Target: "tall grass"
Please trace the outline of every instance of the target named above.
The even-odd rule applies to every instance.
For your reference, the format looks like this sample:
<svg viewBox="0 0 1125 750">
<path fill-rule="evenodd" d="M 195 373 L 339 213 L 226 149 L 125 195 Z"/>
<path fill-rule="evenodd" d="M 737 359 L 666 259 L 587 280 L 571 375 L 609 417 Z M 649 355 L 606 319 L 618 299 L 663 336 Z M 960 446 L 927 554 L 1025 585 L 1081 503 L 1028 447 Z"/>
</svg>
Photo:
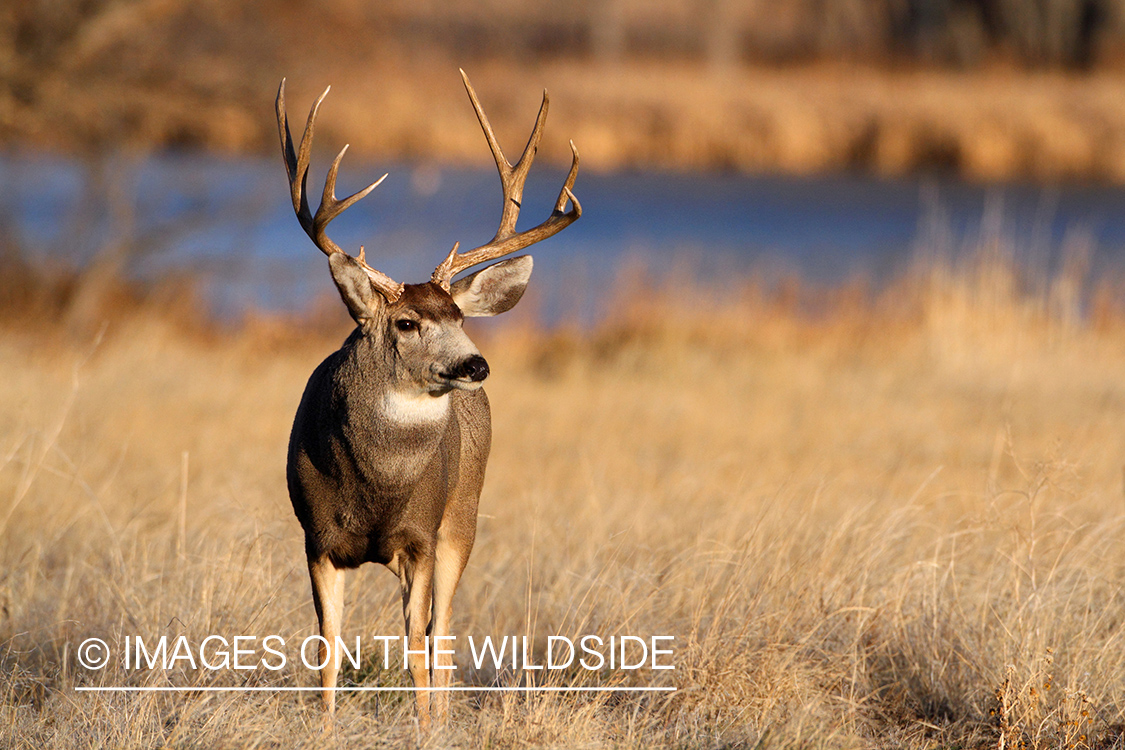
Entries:
<svg viewBox="0 0 1125 750">
<path fill-rule="evenodd" d="M 1095 306 L 1079 263 L 1044 279 L 1027 273 L 995 247 L 968 263 L 929 261 L 880 294 L 799 289 L 781 293 L 751 282 L 722 300 L 704 289 L 635 293 L 591 332 L 539 331 L 515 324 L 474 334 L 491 363 L 494 440 L 475 550 L 454 604 L 457 635 L 532 635 L 540 657 L 547 635 L 675 635 L 674 671 L 554 674 L 554 684 L 668 685 L 675 694 L 559 695 L 457 694 L 449 727 L 430 741 L 433 746 L 643 746 L 1108 748 L 1125 746 L 1125 498 L 1122 485 L 1125 450 L 1125 329 L 1106 289 Z M 99 338 L 8 327 L 0 341 L 0 745 L 16 747 L 398 747 L 416 741 L 410 701 L 401 696 L 342 695 L 335 734 L 324 739 L 314 695 L 217 693 L 98 695 L 74 691 L 89 685 L 313 685 L 316 675 L 292 663 L 280 672 L 84 670 L 74 659 L 78 642 L 95 635 L 118 649 L 124 636 L 278 634 L 291 643 L 316 631 L 300 533 L 285 495 L 284 456 L 289 423 L 307 375 L 342 337 L 260 324 L 231 335 L 185 331 L 156 313 L 115 317 Z M 391 576 L 370 565 L 348 578 L 345 634 L 394 634 L 401 630 L 397 588 Z M 344 672 L 346 682 L 406 685 L 405 674 L 370 661 Z M 459 652 L 459 684 L 516 683 L 520 674 L 477 672 Z"/>
</svg>

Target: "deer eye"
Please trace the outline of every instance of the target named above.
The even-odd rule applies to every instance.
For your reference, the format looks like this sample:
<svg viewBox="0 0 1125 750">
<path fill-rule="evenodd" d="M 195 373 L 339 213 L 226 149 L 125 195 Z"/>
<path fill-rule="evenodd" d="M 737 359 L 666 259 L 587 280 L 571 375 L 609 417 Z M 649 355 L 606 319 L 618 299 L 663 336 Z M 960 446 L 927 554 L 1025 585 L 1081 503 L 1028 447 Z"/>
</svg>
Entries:
<svg viewBox="0 0 1125 750">
<path fill-rule="evenodd" d="M 417 331 L 419 327 L 416 321 L 409 319 L 398 319 L 395 324 L 396 328 L 400 331 L 405 332 Z"/>
</svg>

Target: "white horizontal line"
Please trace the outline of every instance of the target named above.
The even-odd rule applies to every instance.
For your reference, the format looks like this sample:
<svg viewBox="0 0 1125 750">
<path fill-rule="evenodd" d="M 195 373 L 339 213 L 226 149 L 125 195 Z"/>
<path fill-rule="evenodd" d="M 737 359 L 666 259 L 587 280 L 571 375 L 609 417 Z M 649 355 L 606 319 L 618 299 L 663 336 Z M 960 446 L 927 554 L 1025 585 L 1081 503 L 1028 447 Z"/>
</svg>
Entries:
<svg viewBox="0 0 1125 750">
<path fill-rule="evenodd" d="M 356 686 L 329 688 L 334 692 L 543 692 L 675 692 L 678 688 L 649 686 L 635 687 L 572 686 L 515 686 L 511 687 L 493 686 L 474 687 L 470 686 L 435 687 L 427 688 L 405 687 Z M 316 687 L 286 686 L 227 686 L 205 687 L 143 686 L 77 686 L 74 691 L 89 692 L 323 692 L 326 688 Z"/>
</svg>

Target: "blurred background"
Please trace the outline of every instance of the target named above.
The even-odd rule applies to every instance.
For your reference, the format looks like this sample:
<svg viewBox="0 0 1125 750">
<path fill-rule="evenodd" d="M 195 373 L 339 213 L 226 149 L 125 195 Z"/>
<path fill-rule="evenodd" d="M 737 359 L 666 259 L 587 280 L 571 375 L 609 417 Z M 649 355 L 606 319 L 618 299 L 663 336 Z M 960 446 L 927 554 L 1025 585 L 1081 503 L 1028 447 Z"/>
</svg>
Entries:
<svg viewBox="0 0 1125 750">
<path fill-rule="evenodd" d="M 512 160 L 525 142 L 544 86 L 552 93 L 552 110 L 521 226 L 544 219 L 564 174 L 572 138 L 584 157 L 577 189 L 587 212 L 581 222 L 537 251 L 541 319 L 597 317 L 604 286 L 628 272 L 677 264 L 708 285 L 752 273 L 768 286 L 797 278 L 806 284 L 886 280 L 916 262 L 920 252 L 954 255 L 1001 236 L 1047 273 L 1066 255 L 1081 255 L 1095 274 L 1111 273 L 1125 239 L 1125 0 L 580 0 L 564 5 L 506 0 L 320 0 L 29 0 L 0 9 L 0 257 L 5 315 L 43 314 L 81 321 L 121 297 L 171 283 L 195 285 L 209 310 L 231 319 L 251 308 L 293 311 L 332 291 L 321 259 L 291 216 L 272 106 L 280 79 L 287 76 L 290 116 L 298 130 L 306 108 L 329 83 L 334 87 L 321 112 L 310 180 L 314 193 L 335 150 L 350 142 L 338 189 L 348 193 L 389 171 L 388 182 L 334 224 L 334 237 L 353 254 L 362 242 L 380 269 L 407 281 L 423 279 L 455 240 L 477 245 L 491 237 L 499 211 L 498 181 L 456 70 L 468 70 Z M 572 293 L 550 296 L 560 279 Z"/>
</svg>

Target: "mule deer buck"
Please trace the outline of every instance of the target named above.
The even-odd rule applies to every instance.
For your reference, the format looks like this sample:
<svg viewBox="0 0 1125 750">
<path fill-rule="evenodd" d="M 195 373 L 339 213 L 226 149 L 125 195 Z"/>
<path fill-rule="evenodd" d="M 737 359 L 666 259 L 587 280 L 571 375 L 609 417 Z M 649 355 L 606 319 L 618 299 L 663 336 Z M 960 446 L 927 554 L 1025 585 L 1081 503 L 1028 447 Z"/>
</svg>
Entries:
<svg viewBox="0 0 1125 750">
<path fill-rule="evenodd" d="M 313 103 L 299 147 L 295 150 L 286 115 L 283 79 L 276 102 L 279 133 L 295 212 L 303 229 L 328 259 L 331 275 L 357 327 L 340 347 L 311 374 L 296 414 L 288 450 L 287 479 L 291 501 L 303 529 L 315 607 L 323 639 L 320 650 L 322 699 L 329 719 L 334 711 L 345 571 L 369 561 L 385 565 L 400 579 L 410 670 L 415 689 L 418 723 L 424 731 L 447 713 L 452 662 L 447 639 L 429 660 L 429 646 L 449 634 L 453 595 L 474 543 L 478 503 L 491 444 L 490 406 L 482 386 L 490 367 L 463 330 L 463 317 L 496 315 L 512 308 L 520 300 L 533 269 L 530 255 L 499 261 L 455 282 L 458 272 L 498 259 L 558 233 L 580 217 L 582 208 L 572 191 L 580 160 L 572 141 L 573 162 L 549 219 L 521 233 L 515 230 L 525 182 L 541 138 L 548 109 L 546 91 L 528 144 L 514 167 L 505 158 L 468 77 L 461 71 L 465 86 L 496 163 L 502 183 L 503 207 L 498 231 L 490 242 L 462 254 L 457 243 L 424 284 L 401 284 L 366 264 L 362 247 L 356 258 L 345 253 L 326 233 L 328 223 L 375 188 L 383 178 L 347 198 L 336 199 L 335 182 L 346 145 L 329 167 L 319 208 L 311 213 L 305 190 L 316 115 L 328 89 Z"/>
</svg>

